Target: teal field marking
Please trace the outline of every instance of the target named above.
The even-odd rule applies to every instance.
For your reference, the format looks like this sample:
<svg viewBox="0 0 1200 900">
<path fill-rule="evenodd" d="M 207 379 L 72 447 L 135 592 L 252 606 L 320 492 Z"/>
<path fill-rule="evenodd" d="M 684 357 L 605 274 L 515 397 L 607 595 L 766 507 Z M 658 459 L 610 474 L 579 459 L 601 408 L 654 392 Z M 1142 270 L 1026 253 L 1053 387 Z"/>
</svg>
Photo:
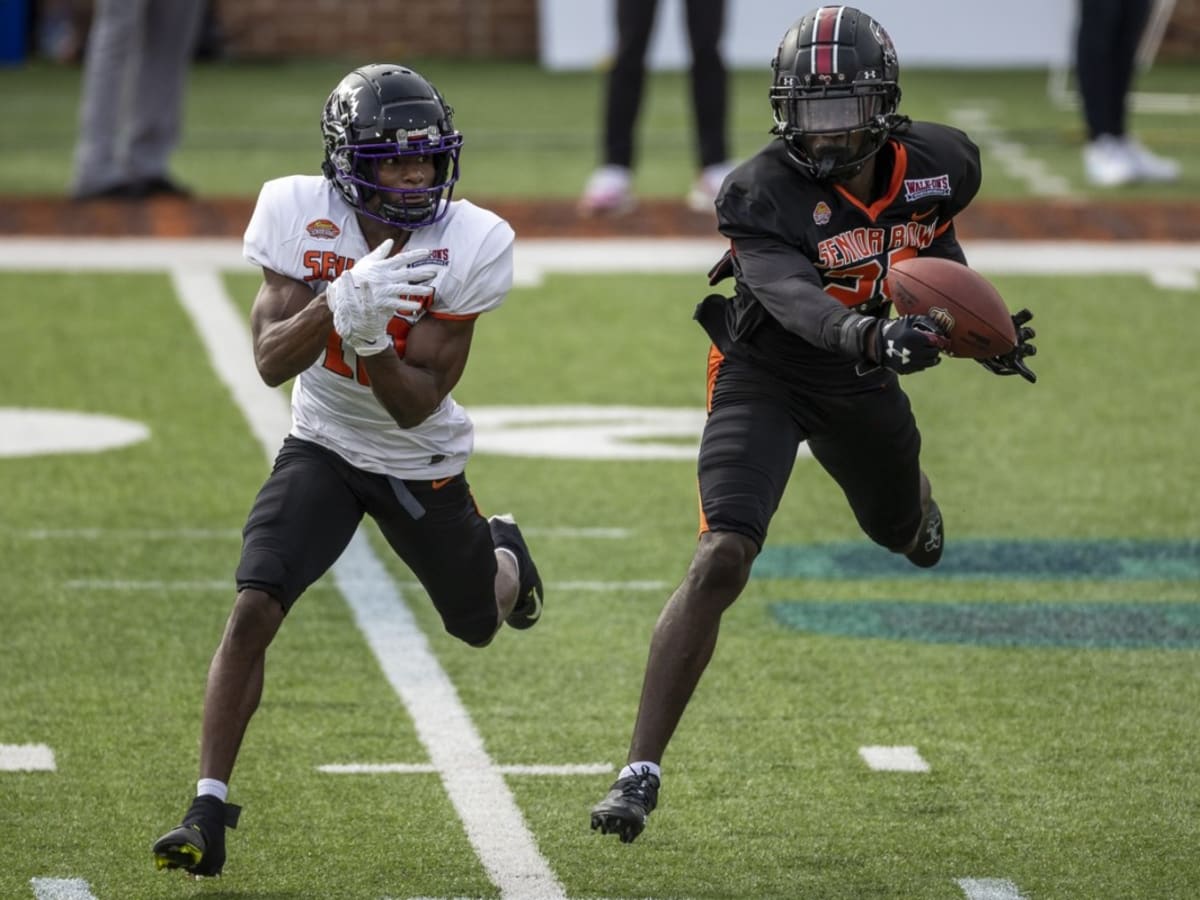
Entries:
<svg viewBox="0 0 1200 900">
<path fill-rule="evenodd" d="M 1180 540 L 1137 541 L 1120 539 L 1079 541 L 1061 540 L 955 540 L 947 544 L 942 560 L 932 574 L 960 578 L 1013 579 L 1180 580 L 1200 579 L 1200 541 Z M 754 563 L 752 578 L 813 578 L 818 579 L 863 578 L 930 577 L 931 571 L 913 567 L 906 559 L 867 542 L 835 543 L 766 547 Z"/>
<path fill-rule="evenodd" d="M 1190 649 L 1200 647 L 1200 603 L 950 603 L 883 601 L 856 602 L 781 602 L 769 606 L 775 619 L 788 628 L 817 634 L 915 641 L 924 643 L 965 644 L 1011 647 L 1059 647 L 1105 649 Z"/>
</svg>

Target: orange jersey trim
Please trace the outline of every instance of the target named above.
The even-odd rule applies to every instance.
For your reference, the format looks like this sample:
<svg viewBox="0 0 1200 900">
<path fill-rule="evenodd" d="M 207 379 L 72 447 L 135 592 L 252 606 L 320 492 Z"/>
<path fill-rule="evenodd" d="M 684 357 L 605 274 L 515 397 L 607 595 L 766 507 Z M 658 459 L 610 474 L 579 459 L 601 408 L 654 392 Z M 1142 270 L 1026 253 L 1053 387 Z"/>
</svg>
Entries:
<svg viewBox="0 0 1200 900">
<path fill-rule="evenodd" d="M 874 224 L 877 220 L 879 215 L 892 205 L 899 194 L 903 184 L 907 166 L 907 151 L 904 145 L 894 140 L 890 140 L 894 153 L 894 163 L 891 180 L 886 193 L 869 207 L 864 204 L 841 184 L 834 184 L 835 189 L 849 202 L 864 212 Z"/>
</svg>

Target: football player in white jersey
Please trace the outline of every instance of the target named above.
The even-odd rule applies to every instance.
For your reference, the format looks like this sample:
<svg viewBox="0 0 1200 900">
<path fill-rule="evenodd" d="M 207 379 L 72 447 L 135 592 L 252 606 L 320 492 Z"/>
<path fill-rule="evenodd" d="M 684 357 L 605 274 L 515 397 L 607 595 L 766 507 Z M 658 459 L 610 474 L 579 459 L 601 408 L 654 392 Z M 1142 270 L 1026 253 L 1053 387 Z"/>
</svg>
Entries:
<svg viewBox="0 0 1200 900">
<path fill-rule="evenodd" d="M 442 96 L 424 77 L 400 65 L 374 64 L 351 71 L 326 101 L 321 122 L 325 148 L 323 175 L 285 177 L 265 183 L 244 237 L 244 253 L 264 274 L 251 314 L 255 360 L 262 379 L 272 387 L 293 379 L 293 425 L 247 518 L 237 576 L 237 599 L 209 671 L 205 698 L 197 792 L 181 824 L 154 843 L 153 854 L 158 868 L 180 868 L 196 876 L 219 875 L 225 862 L 224 828 L 235 826 L 240 809 L 227 802 L 228 784 L 246 727 L 261 697 L 266 650 L 296 599 L 335 563 L 366 513 L 426 589 L 448 632 L 472 646 L 485 647 L 504 623 L 521 630 L 534 626 L 541 616 L 544 590 L 519 527 L 510 516 L 482 517 L 463 473 L 474 441 L 471 420 L 449 394 L 466 367 L 476 318 L 501 304 L 511 286 L 513 229 L 496 214 L 452 197 L 463 139 Z"/>
</svg>

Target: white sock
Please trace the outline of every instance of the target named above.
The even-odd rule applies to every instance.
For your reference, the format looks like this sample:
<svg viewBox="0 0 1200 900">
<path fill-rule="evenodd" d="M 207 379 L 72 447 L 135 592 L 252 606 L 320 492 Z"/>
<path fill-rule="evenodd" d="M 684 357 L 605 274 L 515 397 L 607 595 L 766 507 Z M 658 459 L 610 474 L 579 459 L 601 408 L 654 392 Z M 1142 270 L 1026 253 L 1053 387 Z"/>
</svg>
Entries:
<svg viewBox="0 0 1200 900">
<path fill-rule="evenodd" d="M 635 776 L 653 775 L 661 780 L 661 771 L 660 766 L 656 763 L 648 761 L 636 761 L 623 767 L 618 775 L 618 779 Z"/>
<path fill-rule="evenodd" d="M 214 779 L 203 778 L 198 781 L 196 790 L 197 796 L 209 795 L 214 796 L 222 802 L 226 802 L 228 795 L 228 785 L 221 781 Z"/>
</svg>

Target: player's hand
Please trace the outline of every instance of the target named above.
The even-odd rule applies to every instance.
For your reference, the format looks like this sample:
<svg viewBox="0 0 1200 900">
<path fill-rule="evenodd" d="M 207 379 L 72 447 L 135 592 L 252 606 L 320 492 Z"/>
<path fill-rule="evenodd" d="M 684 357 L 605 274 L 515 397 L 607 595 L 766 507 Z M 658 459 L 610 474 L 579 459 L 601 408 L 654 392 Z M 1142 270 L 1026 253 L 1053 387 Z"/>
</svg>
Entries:
<svg viewBox="0 0 1200 900">
<path fill-rule="evenodd" d="M 1030 310 L 1024 308 L 1012 316 L 1018 342 L 1008 353 L 991 358 L 977 359 L 979 363 L 994 374 L 1005 376 L 1018 374 L 1030 383 L 1035 383 L 1038 376 L 1026 365 L 1025 358 L 1036 355 L 1037 349 L 1030 341 L 1036 336 L 1035 330 L 1026 324 L 1034 317 Z"/>
<path fill-rule="evenodd" d="M 882 366 L 902 374 L 912 373 L 937 365 L 940 361 L 940 352 L 947 347 L 949 342 L 937 324 L 929 317 L 922 315 L 908 315 L 881 322 L 875 333 L 875 360 Z"/>
<path fill-rule="evenodd" d="M 364 257 L 326 288 L 326 301 L 333 314 L 335 331 L 362 357 L 381 353 L 393 344 L 387 332 L 387 325 L 396 314 L 411 315 L 421 311 L 434 290 L 425 284 L 436 276 L 436 269 L 430 266 L 413 267 L 417 263 L 428 258 L 428 250 L 408 250 L 388 258 L 394 242 L 389 238 Z"/>
</svg>

